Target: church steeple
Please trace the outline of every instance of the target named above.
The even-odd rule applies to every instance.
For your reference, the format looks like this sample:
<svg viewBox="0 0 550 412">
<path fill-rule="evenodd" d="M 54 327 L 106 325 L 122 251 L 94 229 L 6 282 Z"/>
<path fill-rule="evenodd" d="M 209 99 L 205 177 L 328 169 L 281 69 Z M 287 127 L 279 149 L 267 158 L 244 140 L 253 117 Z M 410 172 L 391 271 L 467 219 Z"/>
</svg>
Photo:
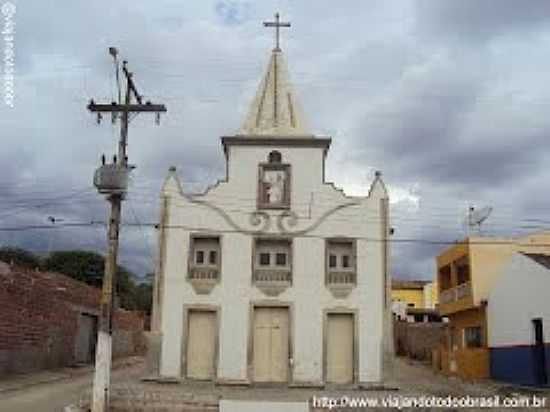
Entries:
<svg viewBox="0 0 550 412">
<path fill-rule="evenodd" d="M 290 23 L 279 22 L 279 14 L 275 14 L 275 22 L 264 22 L 264 27 L 276 27 L 276 40 L 265 75 L 240 129 L 237 135 L 280 137 L 296 137 L 313 136 L 307 131 L 303 114 L 297 101 L 295 93 L 289 79 L 287 64 L 279 42 L 279 27 L 290 27 Z"/>
</svg>

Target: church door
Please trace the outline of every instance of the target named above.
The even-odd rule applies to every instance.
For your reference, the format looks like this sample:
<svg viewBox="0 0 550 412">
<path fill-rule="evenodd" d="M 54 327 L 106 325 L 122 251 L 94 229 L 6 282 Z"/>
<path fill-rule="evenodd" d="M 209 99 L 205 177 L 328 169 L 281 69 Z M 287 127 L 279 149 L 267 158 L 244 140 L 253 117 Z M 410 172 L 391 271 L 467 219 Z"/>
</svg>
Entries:
<svg viewBox="0 0 550 412">
<path fill-rule="evenodd" d="M 210 380 L 214 378 L 215 369 L 216 313 L 213 311 L 200 311 L 190 310 L 188 320 L 187 351 L 187 369 L 186 373 L 188 378 L 193 379 L 206 380 Z"/>
<path fill-rule="evenodd" d="M 263 307 L 254 309 L 253 344 L 253 361 L 254 381 L 259 382 L 286 382 L 288 378 L 289 342 L 289 321 L 288 308 L 279 308 Z"/>
<path fill-rule="evenodd" d="M 327 322 L 326 363 L 326 380 L 330 383 L 344 384 L 353 382 L 354 346 L 354 321 L 353 314 L 341 313 L 328 314 Z"/>
</svg>

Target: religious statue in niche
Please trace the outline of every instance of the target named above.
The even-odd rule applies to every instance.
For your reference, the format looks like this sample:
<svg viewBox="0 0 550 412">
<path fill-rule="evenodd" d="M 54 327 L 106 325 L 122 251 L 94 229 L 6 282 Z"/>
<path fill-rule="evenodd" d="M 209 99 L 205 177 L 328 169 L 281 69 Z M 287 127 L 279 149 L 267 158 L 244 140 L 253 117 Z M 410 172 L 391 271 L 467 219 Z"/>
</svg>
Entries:
<svg viewBox="0 0 550 412">
<path fill-rule="evenodd" d="M 278 163 L 260 164 L 260 171 L 258 205 L 261 208 L 288 208 L 290 205 L 290 186 L 289 165 Z"/>
</svg>

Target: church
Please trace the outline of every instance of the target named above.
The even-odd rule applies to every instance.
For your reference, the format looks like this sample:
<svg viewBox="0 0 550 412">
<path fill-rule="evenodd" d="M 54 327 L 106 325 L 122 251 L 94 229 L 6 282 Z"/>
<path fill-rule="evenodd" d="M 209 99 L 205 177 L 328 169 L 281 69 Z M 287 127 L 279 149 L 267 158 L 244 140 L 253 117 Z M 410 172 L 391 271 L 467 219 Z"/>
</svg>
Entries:
<svg viewBox="0 0 550 412">
<path fill-rule="evenodd" d="M 279 44 L 279 28 L 290 26 L 277 20 L 263 25 L 276 28 L 276 42 L 257 92 L 238 132 L 220 138 L 226 161 L 226 177 L 200 195 L 188 193 L 178 178 L 176 168 L 171 168 L 162 188 L 159 233 L 158 262 L 154 286 L 152 329 L 160 337 L 159 374 L 161 378 L 180 380 L 204 380 L 224 384 L 278 383 L 290 386 L 322 386 L 326 384 L 369 384 L 382 382 L 386 349 L 390 343 L 390 310 L 388 194 L 379 172 L 375 173 L 367 196 L 349 196 L 325 179 L 325 166 L 331 143 L 331 137 L 314 135 L 309 129 L 289 78 L 285 56 Z"/>
</svg>

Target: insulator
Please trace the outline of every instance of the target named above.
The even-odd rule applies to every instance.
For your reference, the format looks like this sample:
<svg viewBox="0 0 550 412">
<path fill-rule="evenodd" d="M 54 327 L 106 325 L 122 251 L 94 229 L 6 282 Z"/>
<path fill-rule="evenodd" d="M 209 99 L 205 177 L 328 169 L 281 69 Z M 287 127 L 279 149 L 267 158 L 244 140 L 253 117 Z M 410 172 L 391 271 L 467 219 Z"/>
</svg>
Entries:
<svg viewBox="0 0 550 412">
<path fill-rule="evenodd" d="M 157 112 L 155 117 L 155 121 L 156 125 L 159 125 L 160 123 L 160 112 Z"/>
<path fill-rule="evenodd" d="M 102 119 L 102 117 L 101 113 L 97 113 L 97 124 L 100 124 Z"/>
</svg>

